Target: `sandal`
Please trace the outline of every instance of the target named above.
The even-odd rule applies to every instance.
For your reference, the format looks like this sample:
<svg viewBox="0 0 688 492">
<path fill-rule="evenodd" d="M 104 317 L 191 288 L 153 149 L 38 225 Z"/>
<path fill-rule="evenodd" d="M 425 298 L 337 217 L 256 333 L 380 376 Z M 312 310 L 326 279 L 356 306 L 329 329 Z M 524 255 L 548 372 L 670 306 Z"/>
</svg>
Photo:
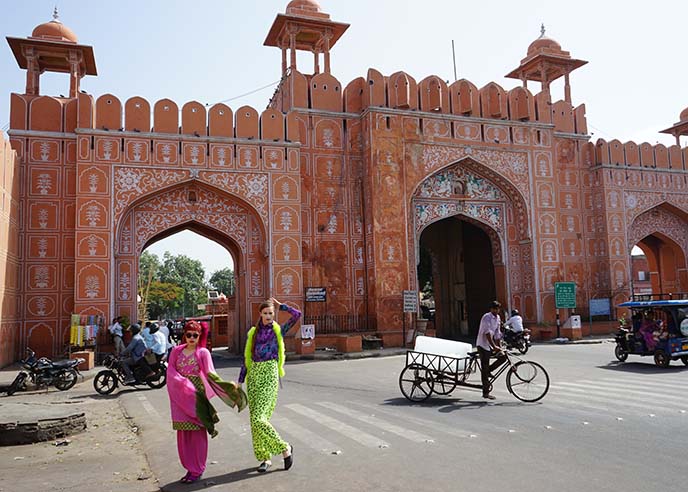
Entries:
<svg viewBox="0 0 688 492">
<path fill-rule="evenodd" d="M 257 472 L 261 473 L 265 473 L 270 468 L 271 464 L 271 462 L 269 461 L 263 461 L 259 466 L 257 469 Z"/>
<path fill-rule="evenodd" d="M 289 470 L 293 465 L 293 445 L 290 444 L 289 447 L 290 454 L 282 459 L 284 459 L 284 468 L 285 470 Z"/>
<path fill-rule="evenodd" d="M 188 479 L 190 475 L 190 474 L 188 471 L 180 480 L 181 483 L 187 483 Z"/>
<path fill-rule="evenodd" d="M 182 478 L 182 483 L 192 483 L 197 482 L 201 479 L 202 475 L 192 475 L 190 472 L 186 477 Z"/>
</svg>

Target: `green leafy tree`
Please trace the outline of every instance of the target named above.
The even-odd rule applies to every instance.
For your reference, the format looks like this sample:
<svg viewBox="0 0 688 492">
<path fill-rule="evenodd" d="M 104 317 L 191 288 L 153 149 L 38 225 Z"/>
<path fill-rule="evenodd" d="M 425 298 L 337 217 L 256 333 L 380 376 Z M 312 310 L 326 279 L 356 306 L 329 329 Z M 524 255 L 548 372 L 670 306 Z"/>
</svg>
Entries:
<svg viewBox="0 0 688 492">
<path fill-rule="evenodd" d="M 213 273 L 209 280 L 210 287 L 228 296 L 232 295 L 234 292 L 234 271 L 230 268 L 224 268 Z"/>
<path fill-rule="evenodd" d="M 183 255 L 173 256 L 170 252 L 165 252 L 160 269 L 160 281 L 166 283 L 174 284 L 179 286 L 184 290 L 183 300 L 181 304 L 181 316 L 192 316 L 196 314 L 196 306 L 200 295 L 203 294 L 202 298 L 205 299 L 207 286 L 204 280 L 205 272 L 202 264 L 199 260 L 195 260 Z"/>
<path fill-rule="evenodd" d="M 150 319 L 159 319 L 172 317 L 177 313 L 184 299 L 184 289 L 178 285 L 155 280 L 151 282 L 148 297 L 148 313 Z"/>
</svg>

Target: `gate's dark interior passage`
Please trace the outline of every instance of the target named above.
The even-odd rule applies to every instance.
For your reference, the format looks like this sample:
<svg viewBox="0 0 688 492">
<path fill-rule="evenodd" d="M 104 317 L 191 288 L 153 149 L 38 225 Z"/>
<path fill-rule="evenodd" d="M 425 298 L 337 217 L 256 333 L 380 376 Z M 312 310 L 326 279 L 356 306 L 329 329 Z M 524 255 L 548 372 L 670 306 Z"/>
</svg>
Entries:
<svg viewBox="0 0 688 492">
<path fill-rule="evenodd" d="M 489 237 L 481 228 L 458 217 L 450 217 L 432 224 L 423 231 L 420 238 L 421 262 L 418 269 L 419 284 L 421 291 L 428 282 L 431 286 L 435 304 L 435 317 L 434 322 L 437 337 L 474 342 L 481 316 L 486 312 L 489 302 L 496 298 L 495 275 L 491 243 Z"/>
</svg>

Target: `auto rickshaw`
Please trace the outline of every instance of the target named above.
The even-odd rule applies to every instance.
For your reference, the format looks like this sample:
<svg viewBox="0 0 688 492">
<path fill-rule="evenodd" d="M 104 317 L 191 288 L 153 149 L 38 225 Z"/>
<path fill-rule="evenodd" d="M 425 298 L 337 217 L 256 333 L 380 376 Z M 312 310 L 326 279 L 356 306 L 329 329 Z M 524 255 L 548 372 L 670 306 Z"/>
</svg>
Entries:
<svg viewBox="0 0 688 492">
<path fill-rule="evenodd" d="M 631 321 L 622 323 L 615 337 L 616 342 L 615 355 L 619 361 L 624 362 L 629 355 L 652 356 L 656 365 L 662 367 L 668 367 L 672 360 L 680 360 L 688 366 L 688 299 L 666 299 L 664 300 L 633 300 L 618 305 L 619 308 L 628 308 L 631 313 Z"/>
</svg>

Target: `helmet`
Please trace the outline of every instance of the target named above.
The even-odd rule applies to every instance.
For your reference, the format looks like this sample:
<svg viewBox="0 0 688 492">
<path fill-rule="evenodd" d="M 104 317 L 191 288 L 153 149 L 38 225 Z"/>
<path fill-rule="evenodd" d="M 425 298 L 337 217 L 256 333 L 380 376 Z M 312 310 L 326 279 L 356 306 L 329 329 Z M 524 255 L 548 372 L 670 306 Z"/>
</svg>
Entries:
<svg viewBox="0 0 688 492">
<path fill-rule="evenodd" d="M 511 316 L 515 316 L 520 315 L 519 311 L 517 309 L 513 309 L 511 312 Z"/>
<path fill-rule="evenodd" d="M 141 331 L 141 327 L 139 324 L 135 323 L 130 326 L 130 328 L 131 332 L 135 334 L 139 333 Z"/>
</svg>

